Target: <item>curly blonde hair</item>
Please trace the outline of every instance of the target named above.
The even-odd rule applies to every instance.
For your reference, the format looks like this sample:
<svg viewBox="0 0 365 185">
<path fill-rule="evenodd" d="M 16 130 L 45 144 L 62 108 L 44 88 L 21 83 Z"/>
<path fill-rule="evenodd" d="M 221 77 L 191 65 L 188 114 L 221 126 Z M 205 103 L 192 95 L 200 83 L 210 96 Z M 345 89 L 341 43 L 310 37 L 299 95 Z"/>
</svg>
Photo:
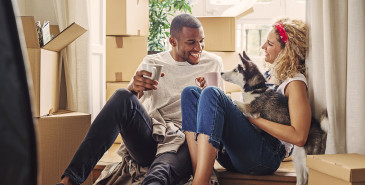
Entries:
<svg viewBox="0 0 365 185">
<path fill-rule="evenodd" d="M 288 18 L 282 18 L 275 22 L 272 27 L 275 32 L 277 36 L 277 40 L 281 43 L 282 49 L 275 60 L 272 67 L 275 77 L 281 82 L 288 78 L 293 76 L 298 73 L 303 73 L 301 74 L 306 75 L 305 59 L 308 48 L 308 33 L 307 35 L 308 30 L 307 26 L 304 21 L 298 20 L 292 20 Z M 288 42 L 285 44 L 281 39 L 278 31 L 274 24 L 281 22 L 288 36 Z"/>
</svg>

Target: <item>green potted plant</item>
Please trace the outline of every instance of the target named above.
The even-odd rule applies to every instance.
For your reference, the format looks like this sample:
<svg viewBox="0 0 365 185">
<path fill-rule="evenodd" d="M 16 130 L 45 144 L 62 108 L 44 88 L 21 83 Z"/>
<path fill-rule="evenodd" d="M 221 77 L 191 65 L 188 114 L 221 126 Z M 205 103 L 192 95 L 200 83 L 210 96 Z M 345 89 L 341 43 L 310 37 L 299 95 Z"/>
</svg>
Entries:
<svg viewBox="0 0 365 185">
<path fill-rule="evenodd" d="M 169 19 L 174 16 L 178 12 L 187 13 L 191 13 L 191 9 L 189 0 L 149 0 L 149 23 L 150 25 L 149 30 L 148 45 L 148 49 L 149 53 L 154 53 L 166 50 L 164 39 L 165 40 L 170 37 L 169 29 L 170 25 Z"/>
</svg>

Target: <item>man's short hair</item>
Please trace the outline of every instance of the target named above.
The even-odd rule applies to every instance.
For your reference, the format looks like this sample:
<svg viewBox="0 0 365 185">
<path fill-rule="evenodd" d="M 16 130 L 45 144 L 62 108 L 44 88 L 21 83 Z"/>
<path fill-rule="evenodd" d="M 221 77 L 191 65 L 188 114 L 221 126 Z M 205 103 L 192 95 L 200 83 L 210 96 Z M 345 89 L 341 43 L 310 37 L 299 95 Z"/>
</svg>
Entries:
<svg viewBox="0 0 365 185">
<path fill-rule="evenodd" d="M 170 33 L 172 37 L 177 38 L 178 38 L 180 34 L 182 31 L 183 27 L 195 28 L 199 28 L 202 26 L 200 21 L 195 17 L 193 15 L 187 14 L 181 14 L 177 16 L 172 20 L 170 28 Z"/>
</svg>

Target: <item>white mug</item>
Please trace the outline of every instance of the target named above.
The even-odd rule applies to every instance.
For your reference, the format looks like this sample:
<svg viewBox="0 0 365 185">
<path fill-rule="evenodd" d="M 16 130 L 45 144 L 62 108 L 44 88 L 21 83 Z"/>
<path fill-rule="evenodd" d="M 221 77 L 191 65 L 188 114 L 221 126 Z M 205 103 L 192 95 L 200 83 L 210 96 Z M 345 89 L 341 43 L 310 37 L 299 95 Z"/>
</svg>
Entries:
<svg viewBox="0 0 365 185">
<path fill-rule="evenodd" d="M 143 77 L 149 78 L 153 80 L 154 80 L 158 81 L 161 75 L 163 65 L 157 64 L 145 63 L 142 65 L 142 69 L 144 70 L 152 73 L 151 77 L 143 75 L 145 76 Z"/>
<path fill-rule="evenodd" d="M 218 87 L 219 76 L 220 76 L 218 72 L 209 72 L 205 73 L 201 76 L 203 76 L 205 81 L 206 81 L 206 86 L 213 86 Z M 198 86 L 200 86 L 200 85 L 197 81 L 197 80 L 195 81 Z"/>
</svg>

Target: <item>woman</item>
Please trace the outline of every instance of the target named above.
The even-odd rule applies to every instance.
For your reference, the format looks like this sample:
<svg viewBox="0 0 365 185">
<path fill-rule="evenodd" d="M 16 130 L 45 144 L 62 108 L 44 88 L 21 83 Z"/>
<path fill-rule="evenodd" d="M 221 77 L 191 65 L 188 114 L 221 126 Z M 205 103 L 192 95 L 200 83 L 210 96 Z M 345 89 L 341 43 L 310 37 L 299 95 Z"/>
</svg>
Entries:
<svg viewBox="0 0 365 185">
<path fill-rule="evenodd" d="M 198 87 L 186 87 L 182 93 L 182 112 L 183 128 L 188 144 L 194 172 L 193 185 L 203 185 L 210 184 L 210 179 L 215 159 L 226 169 L 248 174 L 270 174 L 276 171 L 284 157 L 289 157 L 294 145 L 303 146 L 307 140 L 311 119 L 311 111 L 307 91 L 307 84 L 305 76 L 305 56 L 308 48 L 307 27 L 301 20 L 280 19 L 274 24 L 262 48 L 265 52 L 265 61 L 271 64 L 271 69 L 267 75 L 267 85 L 273 86 L 281 93 L 288 97 L 289 111 L 291 122 L 291 126 L 280 124 L 261 118 L 256 119 L 245 117 L 231 100 L 220 89 L 213 87 L 209 87 L 202 89 Z M 266 132 L 258 132 L 254 125 Z M 197 78 L 201 82 L 204 86 L 204 78 Z"/>
</svg>

